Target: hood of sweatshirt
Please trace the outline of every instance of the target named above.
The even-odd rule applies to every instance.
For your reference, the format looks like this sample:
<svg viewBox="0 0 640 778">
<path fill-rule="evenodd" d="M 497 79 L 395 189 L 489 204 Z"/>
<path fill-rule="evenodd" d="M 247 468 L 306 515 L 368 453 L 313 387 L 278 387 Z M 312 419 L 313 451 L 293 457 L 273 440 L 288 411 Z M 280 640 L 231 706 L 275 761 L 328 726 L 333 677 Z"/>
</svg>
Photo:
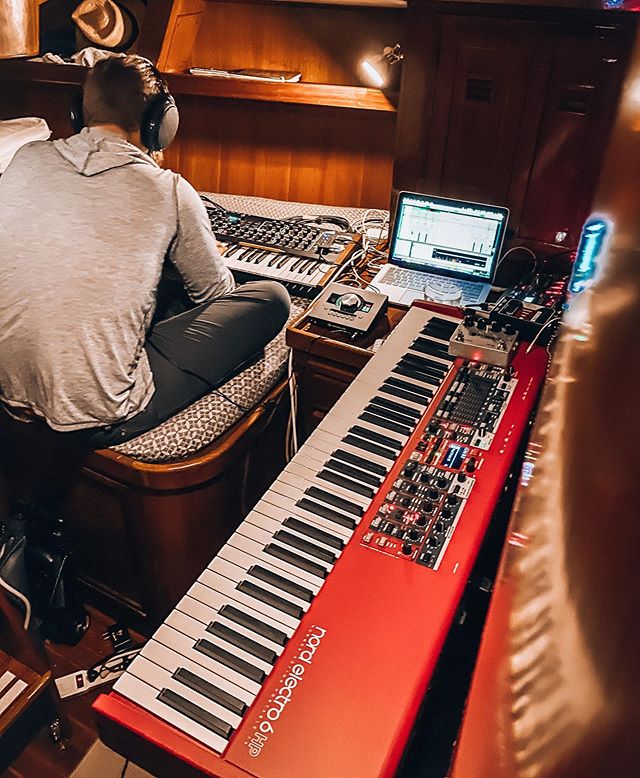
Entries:
<svg viewBox="0 0 640 778">
<path fill-rule="evenodd" d="M 84 128 L 81 132 L 69 138 L 56 140 L 53 144 L 58 153 L 65 159 L 81 174 L 87 176 L 93 176 L 118 167 L 135 164 L 157 165 L 146 153 L 127 141 L 116 136 L 95 128 Z"/>
</svg>

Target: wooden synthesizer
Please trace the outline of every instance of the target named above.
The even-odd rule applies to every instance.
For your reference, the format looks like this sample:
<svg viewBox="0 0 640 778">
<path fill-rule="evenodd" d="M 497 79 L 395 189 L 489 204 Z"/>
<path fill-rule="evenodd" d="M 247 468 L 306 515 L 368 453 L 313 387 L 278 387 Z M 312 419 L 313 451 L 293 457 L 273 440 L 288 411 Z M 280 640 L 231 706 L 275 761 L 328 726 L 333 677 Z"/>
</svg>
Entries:
<svg viewBox="0 0 640 778">
<path fill-rule="evenodd" d="M 278 219 L 235 212 L 208 205 L 205 199 L 205 205 L 214 232 L 219 241 L 226 244 L 223 257 L 227 266 L 244 280 L 253 280 L 260 278 L 276 280 L 284 284 L 292 294 L 305 297 L 313 297 L 330 281 L 334 280 L 343 268 L 344 264 L 359 246 L 360 236 L 354 233 L 334 229 L 324 229 L 319 225 L 300 219 Z"/>
<path fill-rule="evenodd" d="M 108 695 L 100 696 L 94 704 L 100 735 L 107 744 L 160 775 L 257 776 L 261 778 L 307 778 L 392 776 L 397 768 L 486 531 L 536 401 L 547 365 L 547 350 L 521 346 L 508 369 L 450 357 L 447 344 L 459 320 L 417 305 L 407 314 L 161 626 Z"/>
</svg>

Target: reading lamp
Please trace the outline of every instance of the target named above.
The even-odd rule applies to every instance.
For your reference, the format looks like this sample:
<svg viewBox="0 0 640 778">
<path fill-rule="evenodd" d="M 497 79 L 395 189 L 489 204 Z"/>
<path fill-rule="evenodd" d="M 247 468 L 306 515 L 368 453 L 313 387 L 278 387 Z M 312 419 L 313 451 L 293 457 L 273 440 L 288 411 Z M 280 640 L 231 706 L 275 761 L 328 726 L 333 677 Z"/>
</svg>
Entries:
<svg viewBox="0 0 640 778">
<path fill-rule="evenodd" d="M 364 58 L 360 63 L 360 69 L 363 80 L 376 88 L 381 89 L 388 85 L 390 77 L 391 66 L 403 59 L 403 53 L 400 44 L 395 44 L 393 47 L 389 46 L 384 47 L 381 53 L 376 55 Z"/>
</svg>

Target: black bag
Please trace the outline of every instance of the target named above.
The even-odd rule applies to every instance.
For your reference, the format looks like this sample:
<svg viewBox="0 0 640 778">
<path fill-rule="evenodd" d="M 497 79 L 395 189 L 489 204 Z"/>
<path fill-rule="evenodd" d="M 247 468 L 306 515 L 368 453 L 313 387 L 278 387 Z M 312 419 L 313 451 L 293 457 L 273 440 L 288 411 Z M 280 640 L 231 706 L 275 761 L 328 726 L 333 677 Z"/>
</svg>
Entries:
<svg viewBox="0 0 640 778">
<path fill-rule="evenodd" d="M 25 617 L 31 612 L 31 619 L 39 628 L 42 638 L 69 645 L 76 645 L 89 626 L 89 617 L 78 595 L 77 579 L 68 543 L 64 537 L 62 520 L 56 519 L 38 507 L 25 505 L 5 523 L 7 540 L 5 554 L 0 556 L 0 584 L 10 593 Z"/>
</svg>

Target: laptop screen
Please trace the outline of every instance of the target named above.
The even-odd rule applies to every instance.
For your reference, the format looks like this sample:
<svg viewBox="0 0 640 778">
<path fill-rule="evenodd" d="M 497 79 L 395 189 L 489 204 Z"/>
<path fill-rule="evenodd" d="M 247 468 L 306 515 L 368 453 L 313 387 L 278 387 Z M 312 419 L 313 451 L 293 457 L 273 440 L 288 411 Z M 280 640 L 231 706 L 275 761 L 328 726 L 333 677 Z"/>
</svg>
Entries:
<svg viewBox="0 0 640 778">
<path fill-rule="evenodd" d="M 399 195 L 389 253 L 389 263 L 440 275 L 487 283 L 492 282 L 504 236 L 509 213 L 507 208 L 402 191 Z"/>
</svg>

